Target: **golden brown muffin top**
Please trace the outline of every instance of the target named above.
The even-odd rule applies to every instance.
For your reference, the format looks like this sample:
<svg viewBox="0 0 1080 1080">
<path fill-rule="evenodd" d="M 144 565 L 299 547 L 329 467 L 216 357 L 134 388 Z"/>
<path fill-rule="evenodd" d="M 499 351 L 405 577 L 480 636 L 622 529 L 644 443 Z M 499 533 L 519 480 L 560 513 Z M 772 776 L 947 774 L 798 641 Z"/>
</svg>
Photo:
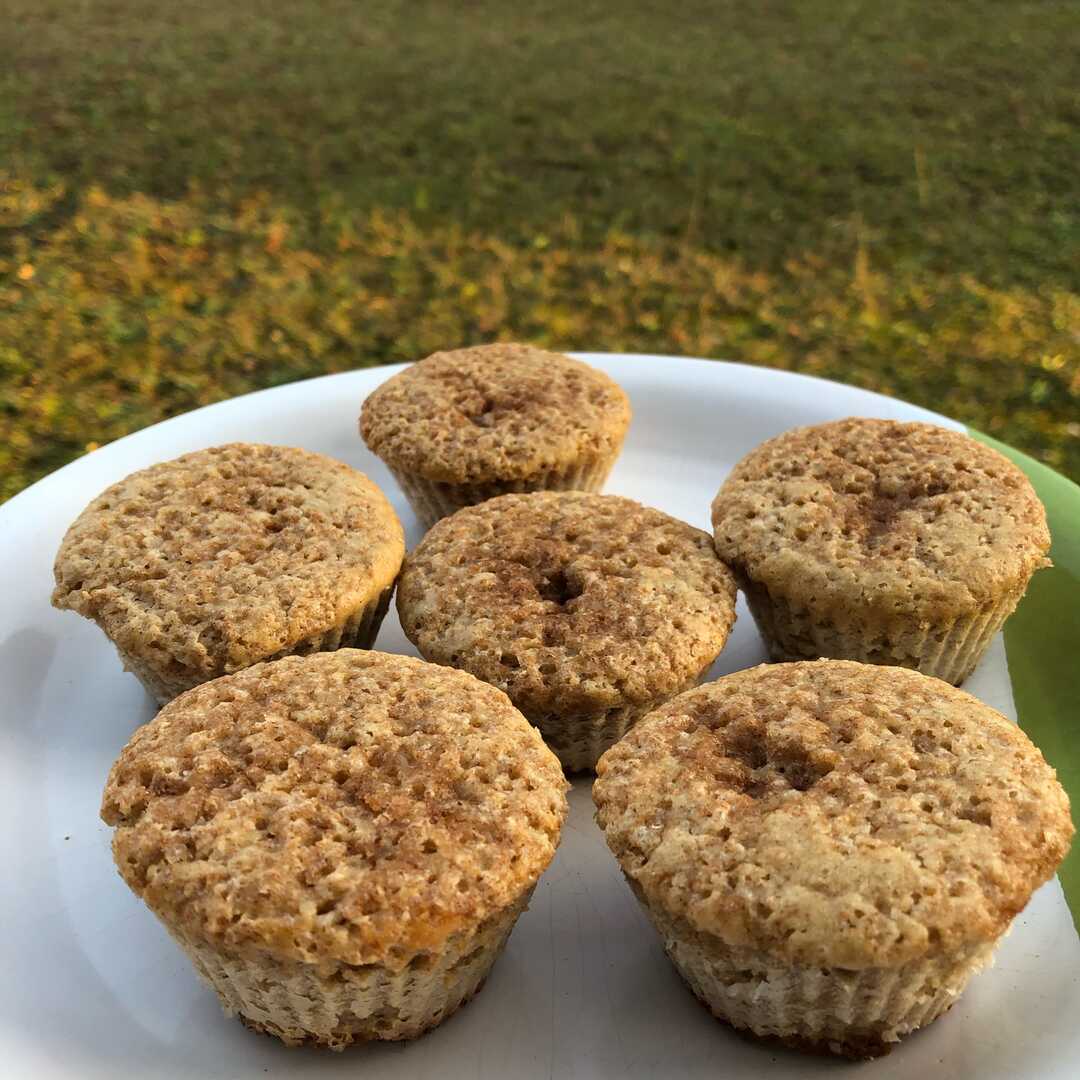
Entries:
<svg viewBox="0 0 1080 1080">
<path fill-rule="evenodd" d="M 735 619 L 735 586 L 731 575 L 716 556 L 708 534 L 674 518 L 621 497 L 577 492 L 541 492 L 505 495 L 462 510 L 436 524 L 406 560 L 396 597 L 403 631 L 427 659 L 464 669 L 504 690 L 527 715 L 588 713 L 652 701 L 683 689 L 690 678 L 706 670 L 723 647 Z"/>
<path fill-rule="evenodd" d="M 434 482 L 464 483 L 526 478 L 542 471 L 570 466 L 587 456 L 613 454 L 620 447 L 630 420 L 630 406 L 624 391 L 604 373 L 570 357 L 518 344 L 494 344 L 435 353 L 387 380 L 364 401 L 360 422 L 361 434 L 370 449 L 393 466 L 415 472 Z"/>
<path fill-rule="evenodd" d="M 1039 751 L 1016 725 L 961 690 L 907 669 L 826 660 L 756 667 L 687 692 L 650 714 L 599 760 L 594 796 L 608 845 L 649 902 L 732 945 L 761 949 L 793 963 L 851 968 L 891 966 L 997 937 L 1060 863 L 1073 833 L 1068 798 Z"/>
<path fill-rule="evenodd" d="M 161 918 L 228 952 L 263 950 L 279 957 L 315 963 L 381 964 L 400 969 L 417 955 L 438 952 L 451 934 L 468 931 L 515 900 L 534 884 L 554 854 L 566 809 L 565 782 L 557 759 L 501 692 L 467 675 L 410 658 L 362 650 L 346 649 L 260 664 L 185 692 L 134 734 L 110 772 L 102 803 L 102 818 L 115 828 L 113 852 L 123 879 Z"/>
<path fill-rule="evenodd" d="M 93 500 L 68 530 L 56 559 L 53 604 L 96 620 L 122 649 L 160 665 L 171 660 L 208 678 L 240 669 L 338 624 L 393 583 L 404 555 L 403 529 L 386 497 L 366 476 L 336 460 L 295 448 L 239 443 L 198 451 L 133 473 Z"/>
<path fill-rule="evenodd" d="M 786 597 L 814 606 L 868 604 L 936 617 L 966 613 L 1014 588 L 1023 588 L 1033 570 L 1046 565 L 1050 540 L 1043 508 L 1025 475 L 1001 454 L 963 434 L 928 424 L 869 419 L 849 419 L 789 431 L 762 444 L 738 463 L 716 496 L 712 509 L 716 545 L 721 558 L 751 578 L 782 590 Z"/>
</svg>

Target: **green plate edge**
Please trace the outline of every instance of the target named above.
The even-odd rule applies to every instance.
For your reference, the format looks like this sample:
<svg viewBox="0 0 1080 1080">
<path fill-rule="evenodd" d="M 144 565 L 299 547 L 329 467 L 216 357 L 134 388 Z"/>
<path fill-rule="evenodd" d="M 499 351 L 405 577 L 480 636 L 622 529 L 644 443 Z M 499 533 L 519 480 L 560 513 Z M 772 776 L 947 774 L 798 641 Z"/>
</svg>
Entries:
<svg viewBox="0 0 1080 1080">
<path fill-rule="evenodd" d="M 1026 474 L 1044 505 L 1052 537 L 1051 557 L 1054 566 L 1036 573 L 1025 596 L 1004 629 L 1008 666 L 1019 723 L 1055 768 L 1074 808 L 1080 807 L 1080 672 L 1080 486 L 1030 457 L 978 431 L 969 428 L 969 435 L 1004 454 Z M 1080 934 L 1080 840 L 1074 844 L 1057 873 L 1076 926 Z"/>
</svg>

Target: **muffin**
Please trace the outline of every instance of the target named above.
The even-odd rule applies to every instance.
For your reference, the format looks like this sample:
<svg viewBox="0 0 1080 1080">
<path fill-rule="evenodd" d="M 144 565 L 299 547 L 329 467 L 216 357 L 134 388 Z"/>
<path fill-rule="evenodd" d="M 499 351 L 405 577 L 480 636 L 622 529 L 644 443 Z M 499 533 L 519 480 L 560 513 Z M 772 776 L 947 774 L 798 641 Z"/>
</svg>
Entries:
<svg viewBox="0 0 1080 1080">
<path fill-rule="evenodd" d="M 405 561 L 396 604 L 404 632 L 426 659 L 463 669 L 499 687 L 540 731 L 568 771 L 591 769 L 602 752 L 650 709 L 699 682 L 724 646 L 734 621 L 735 583 L 703 531 L 624 498 L 594 494 L 546 492 L 503 496 L 461 511 L 437 524 Z"/>
<path fill-rule="evenodd" d="M 237 443 L 199 451 L 134 473 L 93 500 L 67 531 L 56 559 L 53 604 L 94 620 L 116 646 L 123 662 L 160 704 L 196 685 L 270 658 L 349 646 L 370 647 L 378 633 L 404 554 L 403 528 L 382 492 L 366 476 L 333 459 L 294 448 Z"/>
<path fill-rule="evenodd" d="M 1043 508 L 1024 474 L 999 453 L 959 433 L 927 424 L 868 419 L 849 419 L 787 432 L 762 444 L 738 463 L 716 496 L 711 510 L 717 551 L 734 571 L 773 659 L 796 660 L 822 656 L 909 667 L 958 685 L 973 671 L 992 639 L 1021 598 L 1034 571 L 1047 564 L 1050 540 Z"/>
<path fill-rule="evenodd" d="M 310 1043 L 339 1049 L 357 1040 L 412 1038 L 439 1023 L 477 992 L 554 853 L 566 811 L 565 782 L 555 757 L 502 693 L 465 674 L 400 656 L 346 649 L 260 664 L 186 692 L 136 732 L 109 773 L 101 815 L 114 828 L 113 853 L 121 876 L 164 925 L 218 995 L 226 1012 L 290 1045 Z"/>
<path fill-rule="evenodd" d="M 359 430 L 368 447 L 387 464 L 425 528 L 455 510 L 505 493 L 544 490 L 600 490 L 618 456 L 630 419 L 630 405 L 622 389 L 602 372 L 569 357 L 522 345 L 495 344 L 435 353 L 388 380 L 364 401 Z"/>
<path fill-rule="evenodd" d="M 824 660 L 751 668 L 686 693 L 644 719 L 599 761 L 594 795 L 604 836 L 683 978 L 713 1014 L 737 1028 L 799 1048 L 859 1057 L 880 1055 L 906 1033 L 929 1023 L 951 1006 L 973 974 L 989 963 L 996 943 L 1037 887 L 1049 879 L 1066 852 L 1073 832 L 1067 797 L 1038 750 L 1018 727 L 968 694 L 911 670 Z"/>
</svg>

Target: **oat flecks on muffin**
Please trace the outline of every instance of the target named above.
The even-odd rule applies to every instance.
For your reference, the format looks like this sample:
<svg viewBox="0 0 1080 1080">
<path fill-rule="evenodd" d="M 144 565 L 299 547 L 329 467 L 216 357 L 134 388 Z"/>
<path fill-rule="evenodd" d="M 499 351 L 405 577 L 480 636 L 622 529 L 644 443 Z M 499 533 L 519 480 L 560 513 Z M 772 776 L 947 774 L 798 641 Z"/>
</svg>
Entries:
<svg viewBox="0 0 1080 1080">
<path fill-rule="evenodd" d="M 753 668 L 689 692 L 651 714 L 601 760 L 594 792 L 607 842 L 648 903 L 731 946 L 752 948 L 789 963 L 850 969 L 893 967 L 995 939 L 1059 865 L 1073 833 L 1067 797 L 1040 753 L 1017 726 L 969 695 L 916 673 L 836 660 Z"/>
<path fill-rule="evenodd" d="M 852 419 L 792 430 L 764 443 L 737 464 L 712 504 L 717 551 L 741 573 L 780 591 L 793 603 L 821 607 L 860 604 L 934 619 L 967 612 L 1025 585 L 1033 571 L 1045 565 L 1050 542 L 1043 508 L 1024 474 L 1002 455 L 965 435 L 929 424 L 867 419 Z"/>
<path fill-rule="evenodd" d="M 365 400 L 360 421 L 361 433 L 370 449 L 397 470 L 415 473 L 430 481 L 454 484 L 476 484 L 527 479 L 550 472 L 572 468 L 584 461 L 600 460 L 609 464 L 620 448 L 630 420 L 629 400 L 619 386 L 603 373 L 573 358 L 523 345 L 495 344 L 435 353 L 388 380 Z"/>
<path fill-rule="evenodd" d="M 380 965 L 394 972 L 522 899 L 553 856 L 566 809 L 565 784 L 558 763 L 502 693 L 466 675 L 403 657 L 350 649 L 262 664 L 185 693 L 135 734 L 110 772 L 102 806 L 102 818 L 116 828 L 112 850 L 125 881 L 171 929 L 229 954 L 251 954 L 333 970 L 334 965 Z"/>
<path fill-rule="evenodd" d="M 500 497 L 459 512 L 436 525 L 407 559 L 399 586 L 398 609 L 404 631 L 428 660 L 463 668 L 506 691 L 517 706 L 548 735 L 561 718 L 582 725 L 600 722 L 608 711 L 629 712 L 628 723 L 645 709 L 694 684 L 721 651 L 734 621 L 734 579 L 713 552 L 707 533 L 620 496 L 546 492 Z M 596 760 L 570 762 L 557 736 L 552 744 L 569 768 L 591 767 Z"/>
<path fill-rule="evenodd" d="M 404 555 L 403 529 L 383 493 L 363 474 L 333 459 L 295 448 L 249 444 L 231 444 L 192 453 L 132 474 L 95 498 L 69 529 L 56 560 L 53 603 L 95 620 L 134 666 L 163 684 L 158 696 L 164 699 L 189 686 L 276 655 L 337 629 L 391 588 Z"/>
</svg>

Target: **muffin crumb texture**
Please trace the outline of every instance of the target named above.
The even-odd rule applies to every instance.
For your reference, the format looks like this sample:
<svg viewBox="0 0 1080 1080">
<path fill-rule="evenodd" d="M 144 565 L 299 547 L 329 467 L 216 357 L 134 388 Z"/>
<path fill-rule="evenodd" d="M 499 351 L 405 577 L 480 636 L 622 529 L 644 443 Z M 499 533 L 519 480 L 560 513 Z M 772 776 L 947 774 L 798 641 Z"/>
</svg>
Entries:
<svg viewBox="0 0 1080 1080">
<path fill-rule="evenodd" d="M 435 353 L 381 384 L 363 403 L 360 431 L 369 448 L 397 471 L 415 474 L 430 482 L 457 485 L 509 482 L 578 469 L 590 462 L 604 463 L 604 472 L 620 448 L 630 420 L 630 406 L 624 391 L 604 373 L 564 355 L 516 344 L 495 344 Z"/>
<path fill-rule="evenodd" d="M 387 600 L 404 554 L 403 528 L 382 492 L 361 473 L 333 459 L 294 448 L 249 444 L 230 444 L 189 454 L 136 472 L 94 499 L 69 529 L 56 560 L 53 604 L 96 620 L 136 671 L 143 671 L 175 692 L 288 651 L 309 640 L 312 648 L 325 647 L 324 636 L 350 631 L 350 619 L 377 623 L 379 598 Z"/>
<path fill-rule="evenodd" d="M 906 669 L 873 667 L 838 660 L 751 668 L 682 695 L 648 716 L 600 760 L 595 788 L 599 824 L 635 890 L 660 917 L 716 940 L 717 949 L 747 949 L 781 964 L 848 970 L 891 969 L 946 953 L 980 963 L 979 947 L 996 939 L 1061 862 L 1073 832 L 1067 796 L 1042 756 L 1019 728 L 969 695 Z"/>
<path fill-rule="evenodd" d="M 565 782 L 555 757 L 501 692 L 464 674 L 404 657 L 347 649 L 259 665 L 188 691 L 135 733 L 109 774 L 101 815 L 114 829 L 113 856 L 124 879 L 202 964 L 250 956 L 282 967 L 288 981 L 316 978 L 325 991 L 327 975 L 344 965 L 380 965 L 389 972 L 420 971 L 446 954 L 448 941 L 467 963 L 471 934 L 486 948 L 500 945 L 537 878 L 553 857 L 566 807 Z M 237 1009 L 258 1023 L 260 1000 L 246 1004 L 240 985 Z M 483 971 L 462 993 L 472 993 Z"/>
<path fill-rule="evenodd" d="M 929 424 L 867 419 L 851 419 L 792 430 L 764 443 L 739 462 L 712 503 L 717 552 L 741 576 L 779 593 L 787 603 L 822 613 L 834 607 L 840 614 L 858 607 L 938 619 L 969 613 L 1008 594 L 1022 592 L 1032 572 L 1046 564 L 1050 540 L 1043 509 L 1026 476 L 1002 455 L 963 434 Z"/>
</svg>

